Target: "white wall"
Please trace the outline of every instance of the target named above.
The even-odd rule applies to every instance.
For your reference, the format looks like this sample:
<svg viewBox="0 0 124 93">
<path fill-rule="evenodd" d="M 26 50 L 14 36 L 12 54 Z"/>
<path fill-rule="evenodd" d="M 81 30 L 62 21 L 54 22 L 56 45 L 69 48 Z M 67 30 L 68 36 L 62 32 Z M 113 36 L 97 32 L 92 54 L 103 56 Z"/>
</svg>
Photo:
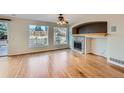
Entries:
<svg viewBox="0 0 124 93">
<path fill-rule="evenodd" d="M 14 18 L 10 18 L 13 20 L 10 22 L 9 23 L 9 37 L 8 41 L 9 39 L 8 47 L 9 45 L 8 50 L 8 55 L 12 55 L 23 54 L 27 53 L 36 52 L 50 50 L 65 48 L 67 48 L 70 46 L 68 45 L 62 45 L 58 47 L 54 45 L 54 40 L 53 42 L 54 38 L 53 31 L 53 27 L 57 25 L 55 23 L 45 22 L 38 21 L 28 20 Z M 30 24 L 45 25 L 49 26 L 49 46 L 43 49 L 44 48 L 29 48 L 28 46 L 29 30 L 29 26 Z"/>
<path fill-rule="evenodd" d="M 109 62 L 110 62 L 109 58 L 112 57 L 116 59 L 118 59 L 124 61 L 124 15 L 88 15 L 90 16 L 85 17 L 87 18 L 81 19 L 81 21 L 77 23 L 72 25 L 71 28 L 79 24 L 87 22 L 96 21 L 107 21 L 108 23 L 108 33 L 110 34 L 107 39 L 108 40 L 101 40 L 103 39 L 95 40 L 94 38 L 92 45 L 93 50 L 91 51 L 97 54 L 104 55 L 102 56 L 107 56 Z M 111 32 L 111 26 L 117 26 L 117 32 Z M 105 46 L 106 41 L 107 43 Z"/>
<path fill-rule="evenodd" d="M 109 25 L 109 29 L 108 30 L 110 34 L 109 38 L 108 39 L 108 55 L 109 53 L 108 58 L 110 57 L 124 61 L 124 15 L 114 15 L 110 17 Z M 117 32 L 111 32 L 111 26 L 116 26 L 117 28 Z"/>
<path fill-rule="evenodd" d="M 95 38 L 91 40 L 91 53 L 105 57 L 107 57 L 107 46 L 108 42 L 107 44 L 107 39 L 103 38 L 99 38 L 95 39 Z"/>
</svg>

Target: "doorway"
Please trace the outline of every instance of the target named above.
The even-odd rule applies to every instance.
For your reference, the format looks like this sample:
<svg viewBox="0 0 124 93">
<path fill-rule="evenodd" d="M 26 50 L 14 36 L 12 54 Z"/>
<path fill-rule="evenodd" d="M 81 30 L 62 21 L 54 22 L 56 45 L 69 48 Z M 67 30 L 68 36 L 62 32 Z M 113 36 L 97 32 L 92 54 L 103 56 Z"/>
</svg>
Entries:
<svg viewBox="0 0 124 93">
<path fill-rule="evenodd" d="M 5 56 L 9 55 L 8 54 L 8 26 L 7 22 L 1 21 L 0 22 L 0 57 Z"/>
</svg>

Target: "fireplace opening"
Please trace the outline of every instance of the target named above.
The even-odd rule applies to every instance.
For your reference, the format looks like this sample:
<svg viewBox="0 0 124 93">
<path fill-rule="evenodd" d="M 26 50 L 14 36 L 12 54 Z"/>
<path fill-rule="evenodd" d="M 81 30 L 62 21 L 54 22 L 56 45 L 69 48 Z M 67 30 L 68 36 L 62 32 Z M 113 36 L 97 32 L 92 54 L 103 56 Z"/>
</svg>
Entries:
<svg viewBox="0 0 124 93">
<path fill-rule="evenodd" d="M 81 51 L 82 51 L 82 43 L 80 42 L 74 41 L 74 49 Z"/>
</svg>

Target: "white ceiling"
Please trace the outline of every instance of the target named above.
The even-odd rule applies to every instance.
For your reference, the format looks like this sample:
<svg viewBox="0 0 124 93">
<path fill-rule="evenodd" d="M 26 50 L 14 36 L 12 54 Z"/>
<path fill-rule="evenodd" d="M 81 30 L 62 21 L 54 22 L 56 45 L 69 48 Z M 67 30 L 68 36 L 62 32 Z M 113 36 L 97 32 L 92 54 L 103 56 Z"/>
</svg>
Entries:
<svg viewBox="0 0 124 93">
<path fill-rule="evenodd" d="M 2 14 L 5 16 L 9 16 L 14 17 L 27 19 L 36 20 L 44 21 L 51 22 L 56 22 L 57 21 L 57 17 L 60 15 L 57 14 Z M 73 24 L 79 21 L 85 17 L 87 15 L 83 14 L 64 14 L 63 16 L 66 18 L 69 23 L 69 24 Z"/>
</svg>

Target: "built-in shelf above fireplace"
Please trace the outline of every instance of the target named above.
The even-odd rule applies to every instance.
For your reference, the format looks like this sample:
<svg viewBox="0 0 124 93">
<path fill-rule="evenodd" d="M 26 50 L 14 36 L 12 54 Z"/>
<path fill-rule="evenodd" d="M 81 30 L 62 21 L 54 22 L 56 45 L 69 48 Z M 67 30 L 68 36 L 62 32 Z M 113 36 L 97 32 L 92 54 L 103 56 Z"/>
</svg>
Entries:
<svg viewBox="0 0 124 93">
<path fill-rule="evenodd" d="M 72 32 L 73 36 L 79 36 L 92 37 L 106 37 L 108 35 L 107 32 L 107 22 L 105 21 L 99 21 L 95 22 L 90 22 L 81 24 L 76 26 L 72 28 Z"/>
<path fill-rule="evenodd" d="M 107 22 L 105 21 L 98 21 L 94 22 L 89 22 L 78 25 L 74 27 L 73 27 L 72 31 L 73 29 L 72 33 L 75 34 L 82 34 L 95 33 L 107 33 Z"/>
</svg>

